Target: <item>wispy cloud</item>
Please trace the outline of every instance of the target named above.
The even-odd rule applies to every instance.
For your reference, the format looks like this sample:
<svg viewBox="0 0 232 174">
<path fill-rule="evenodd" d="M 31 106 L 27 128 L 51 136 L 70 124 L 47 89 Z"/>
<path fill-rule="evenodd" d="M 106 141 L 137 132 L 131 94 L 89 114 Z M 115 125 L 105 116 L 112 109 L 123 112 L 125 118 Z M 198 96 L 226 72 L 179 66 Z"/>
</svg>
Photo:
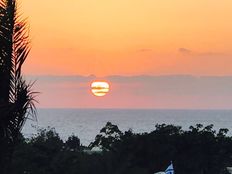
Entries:
<svg viewBox="0 0 232 174">
<path fill-rule="evenodd" d="M 139 49 L 138 52 L 151 52 L 153 50 L 149 48 L 141 48 L 143 49 Z"/>
<path fill-rule="evenodd" d="M 193 52 L 189 49 L 185 48 L 180 48 L 178 49 L 179 53 L 184 54 L 191 54 Z"/>
<path fill-rule="evenodd" d="M 213 57 L 217 56 L 219 57 L 222 56 L 229 56 L 227 54 L 219 52 L 201 52 L 203 53 L 198 53 L 199 56 L 215 56 Z"/>
<path fill-rule="evenodd" d="M 187 55 L 200 56 L 205 56 L 210 57 L 210 56 L 214 57 L 219 56 L 217 57 L 223 56 L 227 56 L 227 54 L 221 52 L 207 51 L 206 52 L 194 51 L 190 49 L 182 47 L 183 48 L 179 48 L 178 51 L 179 53 Z"/>
</svg>

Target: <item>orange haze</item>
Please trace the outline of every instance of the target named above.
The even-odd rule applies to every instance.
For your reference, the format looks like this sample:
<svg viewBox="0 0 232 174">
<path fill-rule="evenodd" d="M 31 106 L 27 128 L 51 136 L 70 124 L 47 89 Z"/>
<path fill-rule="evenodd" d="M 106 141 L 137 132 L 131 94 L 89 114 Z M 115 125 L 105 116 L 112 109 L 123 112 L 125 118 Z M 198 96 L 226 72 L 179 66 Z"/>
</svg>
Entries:
<svg viewBox="0 0 232 174">
<path fill-rule="evenodd" d="M 71 75 L 77 74 L 84 75 L 94 74 L 98 76 L 105 76 L 115 74 L 129 75 L 144 74 L 156 75 L 163 74 L 183 74 L 206 75 L 225 75 L 232 74 L 232 24 L 231 20 L 232 16 L 232 0 L 171 0 L 100 0 L 38 0 L 34 1 L 30 0 L 23 0 L 20 4 L 24 16 L 28 18 L 30 26 L 32 42 L 32 50 L 24 70 L 25 74 L 48 74 Z"/>
<path fill-rule="evenodd" d="M 231 91 L 232 77 L 226 77 L 232 75 L 232 0 L 23 0 L 20 4 L 23 15 L 28 18 L 32 43 L 32 50 L 23 69 L 26 75 L 33 75 L 36 80 L 35 89 L 42 93 L 38 97 L 39 107 L 79 107 L 84 108 L 91 107 L 98 108 L 102 107 L 111 108 L 219 108 L 232 108 L 232 95 Z M 90 81 L 97 79 L 89 74 L 107 78 L 111 87 L 110 92 L 104 97 L 94 97 L 90 92 Z M 182 77 L 183 74 L 190 74 L 194 77 Z M 110 75 L 121 75 L 115 78 Z M 178 74 L 181 76 L 166 76 Z M 148 76 L 138 76 L 143 74 Z"/>
</svg>

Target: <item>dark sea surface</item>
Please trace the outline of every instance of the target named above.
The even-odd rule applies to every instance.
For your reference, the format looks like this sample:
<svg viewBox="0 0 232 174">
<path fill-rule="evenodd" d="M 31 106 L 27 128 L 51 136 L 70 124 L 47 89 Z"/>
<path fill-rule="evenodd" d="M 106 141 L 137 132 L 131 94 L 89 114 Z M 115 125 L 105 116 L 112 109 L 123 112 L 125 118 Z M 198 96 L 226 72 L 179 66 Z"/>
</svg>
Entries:
<svg viewBox="0 0 232 174">
<path fill-rule="evenodd" d="M 138 109 L 38 109 L 37 120 L 39 121 L 34 121 L 28 120 L 25 125 L 23 129 L 23 133 L 26 137 L 30 137 L 36 134 L 38 129 L 50 127 L 55 128 L 56 132 L 59 133 L 60 137 L 65 140 L 68 137 L 73 134 L 78 136 L 81 140 L 81 144 L 86 145 L 93 141 L 95 137 L 99 132 L 102 127 L 109 121 L 117 125 L 121 131 L 126 131 L 131 128 L 135 133 L 150 132 L 154 130 L 156 124 L 172 124 L 182 126 L 184 130 L 189 128 L 189 126 L 194 125 L 199 123 L 205 125 L 213 124 L 215 129 L 217 130 L 221 128 L 227 128 L 230 130 L 228 135 L 232 135 L 232 110 L 166 110 Z"/>
</svg>

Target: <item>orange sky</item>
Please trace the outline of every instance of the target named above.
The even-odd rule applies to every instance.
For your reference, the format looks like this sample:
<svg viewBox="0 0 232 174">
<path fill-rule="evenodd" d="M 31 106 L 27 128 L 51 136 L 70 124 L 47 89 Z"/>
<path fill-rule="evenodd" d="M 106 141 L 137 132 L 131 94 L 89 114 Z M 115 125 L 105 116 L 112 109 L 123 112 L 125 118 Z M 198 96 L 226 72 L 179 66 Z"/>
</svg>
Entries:
<svg viewBox="0 0 232 174">
<path fill-rule="evenodd" d="M 24 67 L 24 73 L 37 75 L 42 74 L 71 75 L 77 74 L 84 75 L 94 74 L 98 76 L 104 76 L 116 74 L 125 75 L 150 74 L 150 75 L 173 74 L 214 75 L 232 75 L 232 0 L 132 0 L 38 0 L 23 0 L 20 4 L 23 15 L 28 18 L 32 42 L 32 50 Z"/>
</svg>

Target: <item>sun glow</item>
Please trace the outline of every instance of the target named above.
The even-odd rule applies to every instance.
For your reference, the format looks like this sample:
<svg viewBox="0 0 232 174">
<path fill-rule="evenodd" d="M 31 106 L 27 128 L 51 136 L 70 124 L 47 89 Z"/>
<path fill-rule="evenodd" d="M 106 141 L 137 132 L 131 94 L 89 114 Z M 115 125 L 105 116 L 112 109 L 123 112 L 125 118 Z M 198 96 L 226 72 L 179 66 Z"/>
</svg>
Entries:
<svg viewBox="0 0 232 174">
<path fill-rule="evenodd" d="M 109 84 L 107 82 L 99 81 L 95 81 L 93 82 L 92 82 L 91 86 L 91 90 L 94 95 L 98 97 L 101 97 L 107 95 L 105 94 L 109 92 Z"/>
</svg>

